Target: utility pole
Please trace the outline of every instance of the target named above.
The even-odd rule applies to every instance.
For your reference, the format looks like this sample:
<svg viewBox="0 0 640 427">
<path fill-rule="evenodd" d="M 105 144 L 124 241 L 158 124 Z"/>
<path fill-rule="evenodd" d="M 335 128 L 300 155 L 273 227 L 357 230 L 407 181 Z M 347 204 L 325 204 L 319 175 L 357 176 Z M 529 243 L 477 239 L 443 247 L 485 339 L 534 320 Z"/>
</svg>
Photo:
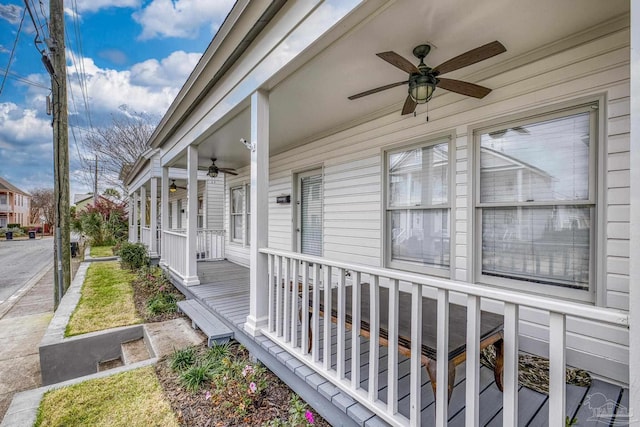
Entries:
<svg viewBox="0 0 640 427">
<path fill-rule="evenodd" d="M 94 180 L 93 201 L 94 207 L 96 207 L 98 202 L 98 158 L 96 154 L 95 159 Z"/>
<path fill-rule="evenodd" d="M 50 0 L 50 35 L 51 39 L 50 50 L 52 57 L 53 73 L 52 78 L 53 110 L 54 177 L 55 219 L 55 235 L 54 254 L 55 264 L 54 275 L 55 279 L 54 292 L 56 308 L 71 282 L 70 231 L 69 169 L 68 132 L 68 110 L 67 101 L 64 14 L 63 0 Z M 47 65 L 47 57 L 43 55 L 43 62 Z"/>
</svg>

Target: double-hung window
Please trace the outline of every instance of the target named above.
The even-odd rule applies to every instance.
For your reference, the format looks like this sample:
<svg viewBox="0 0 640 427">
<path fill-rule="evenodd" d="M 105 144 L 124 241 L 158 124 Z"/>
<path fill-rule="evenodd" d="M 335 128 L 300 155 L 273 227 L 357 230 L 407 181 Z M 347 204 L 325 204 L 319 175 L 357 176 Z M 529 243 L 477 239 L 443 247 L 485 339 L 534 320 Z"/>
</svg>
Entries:
<svg viewBox="0 0 640 427">
<path fill-rule="evenodd" d="M 478 131 L 475 135 L 476 163 L 476 247 L 479 257 L 477 264 L 480 281 L 581 299 L 589 299 L 588 293 L 578 295 L 578 291 L 589 291 L 594 276 L 596 207 L 597 123 L 598 113 L 597 104 L 590 104 L 526 120 L 515 121 Z"/>
<path fill-rule="evenodd" d="M 389 267 L 445 276 L 449 276 L 450 258 L 450 162 L 450 138 L 443 138 L 429 143 L 386 152 L 386 217 L 387 263 Z"/>
<path fill-rule="evenodd" d="M 250 229 L 249 225 L 250 217 L 250 201 L 249 197 L 250 187 L 248 184 L 230 188 L 230 197 L 231 201 L 230 212 L 230 219 L 231 241 L 248 245 L 250 244 Z"/>
</svg>

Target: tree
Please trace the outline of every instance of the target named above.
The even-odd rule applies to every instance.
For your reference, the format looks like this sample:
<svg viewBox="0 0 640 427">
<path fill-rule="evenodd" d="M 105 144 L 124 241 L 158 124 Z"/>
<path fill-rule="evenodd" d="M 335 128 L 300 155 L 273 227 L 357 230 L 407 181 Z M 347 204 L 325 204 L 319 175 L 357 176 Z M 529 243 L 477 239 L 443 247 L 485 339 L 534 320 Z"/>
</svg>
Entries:
<svg viewBox="0 0 640 427">
<path fill-rule="evenodd" d="M 85 147 L 92 155 L 97 157 L 101 176 L 101 181 L 121 194 L 127 194 L 126 186 L 120 179 L 120 174 L 124 167 L 133 164 L 148 148 L 147 144 L 156 126 L 157 120 L 153 117 L 146 114 L 131 112 L 124 106 L 120 106 L 122 113 L 111 116 L 111 122 L 109 126 L 96 128 L 85 135 Z M 88 171 L 93 169 L 92 162 L 87 161 L 85 167 Z"/>
<path fill-rule="evenodd" d="M 41 218 L 44 218 L 44 223 L 50 226 L 54 224 L 55 213 L 54 192 L 53 188 L 38 188 L 30 191 L 31 195 L 31 203 L 30 216 L 29 220 L 30 224 L 41 224 Z"/>
</svg>

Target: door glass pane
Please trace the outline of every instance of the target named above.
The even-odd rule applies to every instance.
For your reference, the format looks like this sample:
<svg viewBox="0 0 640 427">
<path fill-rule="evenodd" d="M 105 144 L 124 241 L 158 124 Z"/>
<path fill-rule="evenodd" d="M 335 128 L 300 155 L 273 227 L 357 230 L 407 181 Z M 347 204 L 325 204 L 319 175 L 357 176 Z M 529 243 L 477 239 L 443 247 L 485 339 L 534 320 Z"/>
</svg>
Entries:
<svg viewBox="0 0 640 427">
<path fill-rule="evenodd" d="M 322 256 L 322 175 L 315 175 L 301 178 L 301 225 L 301 252 L 310 255 Z"/>
<path fill-rule="evenodd" d="M 395 153 L 389 154 L 389 174 L 388 178 L 389 192 L 389 207 L 424 206 L 448 204 L 448 175 L 449 171 L 448 160 L 448 142 Z"/>
<path fill-rule="evenodd" d="M 482 274 L 525 280 L 538 283 L 555 284 L 588 290 L 590 258 L 591 208 L 578 206 L 525 207 L 483 208 L 482 213 Z"/>
<path fill-rule="evenodd" d="M 448 267 L 450 263 L 449 234 L 449 209 L 432 209 L 430 210 L 397 210 L 391 211 L 391 237 L 392 245 L 391 252 L 392 260 L 410 261 L 438 267 Z"/>
<path fill-rule="evenodd" d="M 242 214 L 233 214 L 231 217 L 231 225 L 232 237 L 231 235 L 232 240 L 242 241 L 243 219 Z"/>
<path fill-rule="evenodd" d="M 553 201 L 589 200 L 589 172 L 590 116 L 585 112 L 552 120 L 490 132 L 481 135 L 480 162 L 480 201 L 484 203 L 499 202 Z"/>
</svg>

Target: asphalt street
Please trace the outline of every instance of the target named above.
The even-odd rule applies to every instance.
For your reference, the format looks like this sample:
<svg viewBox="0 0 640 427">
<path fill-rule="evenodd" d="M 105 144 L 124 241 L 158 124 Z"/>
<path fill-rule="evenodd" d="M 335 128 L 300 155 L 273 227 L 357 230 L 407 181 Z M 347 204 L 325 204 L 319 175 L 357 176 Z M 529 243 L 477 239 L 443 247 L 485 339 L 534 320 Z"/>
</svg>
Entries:
<svg viewBox="0 0 640 427">
<path fill-rule="evenodd" d="M 26 240 L 14 240 L 8 241 L 4 239 L 4 236 L 0 236 L 0 305 L 4 302 L 22 287 L 26 283 L 37 274 L 45 267 L 53 264 L 53 239 L 49 237 Z"/>
</svg>

